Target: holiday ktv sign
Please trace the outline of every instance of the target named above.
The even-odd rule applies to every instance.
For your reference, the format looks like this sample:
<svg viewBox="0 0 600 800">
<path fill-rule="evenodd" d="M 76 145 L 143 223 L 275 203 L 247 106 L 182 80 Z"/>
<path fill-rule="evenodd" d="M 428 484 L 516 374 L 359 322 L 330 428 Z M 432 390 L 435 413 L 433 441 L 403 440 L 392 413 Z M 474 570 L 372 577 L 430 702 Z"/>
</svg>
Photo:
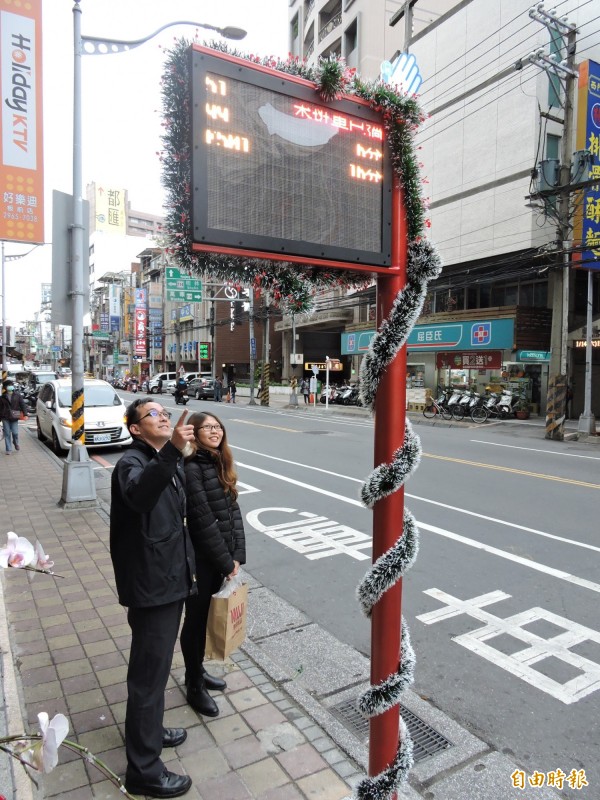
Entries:
<svg viewBox="0 0 600 800">
<path fill-rule="evenodd" d="M 392 170 L 381 115 L 373 111 L 364 100 L 347 96 L 325 102 L 316 94 L 313 82 L 196 45 L 191 49 L 193 110 L 192 127 L 193 151 L 193 233 L 194 249 L 284 260 L 338 265 L 359 270 L 363 266 L 391 267 Z"/>
<path fill-rule="evenodd" d="M 37 243 L 44 243 L 44 223 L 43 206 L 44 200 L 42 116 L 42 21 L 41 0 L 22 2 L 18 0 L 4 0 L 0 14 L 0 102 L 1 148 L 0 171 L 0 240 Z"/>
</svg>

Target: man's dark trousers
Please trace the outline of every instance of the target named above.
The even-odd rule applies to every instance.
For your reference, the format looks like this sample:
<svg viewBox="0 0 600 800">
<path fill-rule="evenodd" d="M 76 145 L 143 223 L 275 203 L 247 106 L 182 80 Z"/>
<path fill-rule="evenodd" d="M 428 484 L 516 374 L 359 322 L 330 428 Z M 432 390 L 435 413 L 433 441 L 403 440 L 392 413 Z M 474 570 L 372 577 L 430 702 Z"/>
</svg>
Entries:
<svg viewBox="0 0 600 800">
<path fill-rule="evenodd" d="M 160 758 L 163 734 L 164 694 L 169 675 L 183 607 L 183 600 L 159 606 L 142 608 L 128 608 L 128 620 L 132 633 L 131 647 L 127 679 L 128 693 L 125 728 L 125 738 L 127 761 L 126 780 L 138 783 L 154 782 L 163 773 L 164 765 Z"/>
</svg>

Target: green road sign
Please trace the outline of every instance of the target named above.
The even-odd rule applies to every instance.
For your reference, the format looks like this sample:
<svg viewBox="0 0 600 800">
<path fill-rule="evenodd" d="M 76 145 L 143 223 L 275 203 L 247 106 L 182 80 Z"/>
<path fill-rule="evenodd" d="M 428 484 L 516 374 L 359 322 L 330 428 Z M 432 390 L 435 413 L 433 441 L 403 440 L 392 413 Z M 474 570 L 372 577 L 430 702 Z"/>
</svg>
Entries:
<svg viewBox="0 0 600 800">
<path fill-rule="evenodd" d="M 168 288 L 166 292 L 166 298 L 168 301 L 195 302 L 202 302 L 202 294 L 201 290 L 173 289 Z"/>
<path fill-rule="evenodd" d="M 166 270 L 166 275 L 167 279 L 171 279 L 180 278 L 181 276 L 180 270 L 176 268 L 168 267 Z"/>
<path fill-rule="evenodd" d="M 166 279 L 166 286 L 167 290 L 178 290 L 197 291 L 201 291 L 202 286 L 201 281 L 197 279 L 185 278 Z"/>
</svg>

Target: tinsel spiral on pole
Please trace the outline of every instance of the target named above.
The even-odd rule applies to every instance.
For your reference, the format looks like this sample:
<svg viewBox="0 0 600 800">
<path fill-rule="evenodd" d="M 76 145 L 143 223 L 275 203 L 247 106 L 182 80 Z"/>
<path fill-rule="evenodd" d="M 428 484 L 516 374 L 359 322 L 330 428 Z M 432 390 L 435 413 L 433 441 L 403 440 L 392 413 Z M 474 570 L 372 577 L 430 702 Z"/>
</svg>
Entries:
<svg viewBox="0 0 600 800">
<path fill-rule="evenodd" d="M 363 405 L 373 410 L 378 386 L 384 372 L 405 344 L 423 306 L 428 282 L 437 276 L 441 270 L 441 262 L 433 246 L 424 239 L 410 243 L 408 250 L 407 282 L 394 301 L 389 316 L 382 322 L 361 365 L 361 398 Z M 394 545 L 379 557 L 357 587 L 358 600 L 365 615 L 370 616 L 374 605 L 405 573 L 413 564 L 418 552 L 418 530 L 413 515 L 405 508 L 402 528 Z M 403 446 L 396 450 L 390 463 L 377 466 L 369 476 L 361 490 L 361 499 L 369 509 L 377 502 L 401 488 L 420 463 L 421 451 L 420 441 L 407 418 Z M 400 702 L 400 694 L 413 682 L 415 657 L 410 641 L 408 626 L 403 617 L 401 631 L 401 660 L 397 671 L 379 684 L 368 688 L 358 699 L 358 709 L 367 718 L 384 713 Z M 400 732 L 398 749 L 392 763 L 378 775 L 363 778 L 356 787 L 353 797 L 357 800 L 389 800 L 406 779 L 413 762 L 413 744 L 404 722 L 400 719 Z"/>
</svg>

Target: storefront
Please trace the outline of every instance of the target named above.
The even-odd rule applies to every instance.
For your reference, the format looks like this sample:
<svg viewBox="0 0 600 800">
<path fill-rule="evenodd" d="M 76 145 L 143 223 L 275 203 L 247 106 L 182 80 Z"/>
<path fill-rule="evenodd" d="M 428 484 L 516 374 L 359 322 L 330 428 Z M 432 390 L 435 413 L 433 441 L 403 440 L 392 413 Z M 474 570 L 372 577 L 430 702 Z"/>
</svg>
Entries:
<svg viewBox="0 0 600 800">
<path fill-rule="evenodd" d="M 436 392 L 437 385 L 471 387 L 483 392 L 490 383 L 500 384 L 503 379 L 504 365 L 512 358 L 515 334 L 514 319 L 504 319 L 459 321 L 448 323 L 416 325 L 409 336 L 407 350 L 407 389 L 423 395 L 426 388 Z M 357 370 L 360 358 L 368 349 L 374 329 L 342 334 L 341 354 L 357 357 Z"/>
</svg>

